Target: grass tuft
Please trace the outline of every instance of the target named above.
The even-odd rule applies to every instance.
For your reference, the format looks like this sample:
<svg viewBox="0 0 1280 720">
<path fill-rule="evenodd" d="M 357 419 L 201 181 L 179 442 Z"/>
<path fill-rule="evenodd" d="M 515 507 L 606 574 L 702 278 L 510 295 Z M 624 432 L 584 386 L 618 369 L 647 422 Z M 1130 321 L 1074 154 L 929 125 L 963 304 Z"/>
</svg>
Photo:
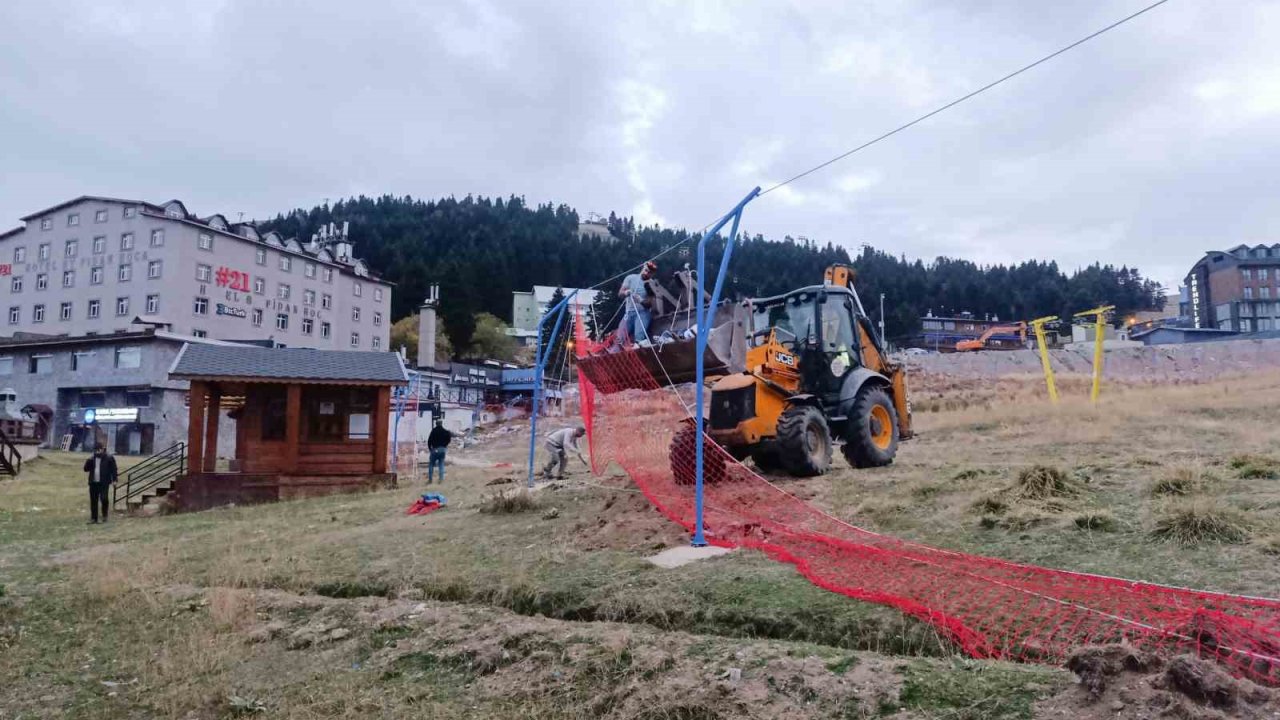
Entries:
<svg viewBox="0 0 1280 720">
<path fill-rule="evenodd" d="M 1259 541 L 1260 548 L 1263 553 L 1270 555 L 1280 556 L 1280 536 L 1274 535 L 1264 538 Z"/>
<path fill-rule="evenodd" d="M 1177 543 L 1187 547 L 1210 543 L 1238 544 L 1246 542 L 1249 537 L 1247 520 L 1241 513 L 1216 501 L 1208 500 L 1200 500 L 1175 505 L 1158 518 L 1152 536 L 1158 540 Z"/>
<path fill-rule="evenodd" d="M 1103 511 L 1082 513 L 1074 517 L 1073 522 L 1077 529 L 1109 533 L 1118 531 L 1120 526 L 1118 521 L 1111 513 Z"/>
<path fill-rule="evenodd" d="M 1020 498 L 1032 500 L 1043 500 L 1053 498 L 1066 498 L 1078 496 L 1081 492 L 1080 483 L 1057 467 L 1042 465 L 1035 465 L 1022 470 L 1018 475 L 1014 490 Z"/>
<path fill-rule="evenodd" d="M 1009 507 L 1005 501 L 993 495 L 980 498 L 972 504 L 972 508 L 980 514 L 989 515 L 1000 515 L 1008 511 Z"/>
<path fill-rule="evenodd" d="M 489 514 L 516 514 L 534 511 L 540 508 L 538 501 L 526 490 L 508 493 L 501 492 L 483 499 L 479 507 L 479 512 Z"/>
<path fill-rule="evenodd" d="M 1264 456 L 1246 454 L 1233 457 L 1228 464 L 1236 473 L 1237 477 L 1244 479 L 1275 479 L 1280 478 L 1280 471 L 1275 460 Z"/>
<path fill-rule="evenodd" d="M 333 598 L 388 597 L 391 593 L 391 589 L 386 583 L 354 581 L 336 581 L 318 584 L 314 588 L 315 594 Z"/>
<path fill-rule="evenodd" d="M 1201 492 L 1215 482 L 1217 478 L 1200 466 L 1193 464 L 1182 464 L 1172 468 L 1163 476 L 1157 479 L 1151 484 L 1150 491 L 1153 496 L 1187 496 Z"/>
</svg>

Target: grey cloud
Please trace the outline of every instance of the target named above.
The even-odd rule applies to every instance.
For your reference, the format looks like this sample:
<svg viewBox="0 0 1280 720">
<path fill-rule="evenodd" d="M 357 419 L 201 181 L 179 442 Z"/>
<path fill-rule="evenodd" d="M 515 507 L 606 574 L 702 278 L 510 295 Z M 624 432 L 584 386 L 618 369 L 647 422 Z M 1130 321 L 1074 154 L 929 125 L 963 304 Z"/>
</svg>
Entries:
<svg viewBox="0 0 1280 720">
<path fill-rule="evenodd" d="M 1141 2 L 1060 3 L 796 2 L 527 3 L 378 1 L 359 3 L 229 0 L 48 3 L 18 0 L 0 6 L 0 25 L 18 29 L 0 49 L 0 224 L 79 193 L 185 199 L 194 210 L 257 217 L 354 193 L 526 195 L 531 201 L 564 201 L 584 211 L 617 211 L 690 227 L 701 226 L 758 183 L 767 185 L 863 141 L 1136 9 Z M 1052 257 L 1068 268 L 1099 260 L 1137 265 L 1157 279 L 1174 283 L 1203 249 L 1274 239 L 1277 214 L 1270 187 L 1280 148 L 1273 129 L 1280 111 L 1279 62 L 1270 45 L 1280 27 L 1280 8 L 1262 0 L 1210 6 L 1176 1 L 964 105 L 753 204 L 746 215 L 747 231 L 797 235 L 927 257 L 942 253 L 990 263 Z"/>
</svg>

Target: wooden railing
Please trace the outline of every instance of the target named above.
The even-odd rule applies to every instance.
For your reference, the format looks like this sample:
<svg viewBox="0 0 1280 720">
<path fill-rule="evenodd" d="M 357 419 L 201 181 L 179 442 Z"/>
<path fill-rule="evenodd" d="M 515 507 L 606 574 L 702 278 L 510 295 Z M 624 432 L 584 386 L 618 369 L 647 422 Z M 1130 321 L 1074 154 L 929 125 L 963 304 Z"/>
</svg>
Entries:
<svg viewBox="0 0 1280 720">
<path fill-rule="evenodd" d="M 0 474 L 15 476 L 21 471 L 22 459 L 21 455 L 6 433 L 0 430 Z"/>
<path fill-rule="evenodd" d="M 113 487 L 113 506 L 118 506 L 122 503 L 140 502 L 148 492 L 173 482 L 186 473 L 186 443 L 179 442 L 155 454 L 126 471 Z"/>
</svg>

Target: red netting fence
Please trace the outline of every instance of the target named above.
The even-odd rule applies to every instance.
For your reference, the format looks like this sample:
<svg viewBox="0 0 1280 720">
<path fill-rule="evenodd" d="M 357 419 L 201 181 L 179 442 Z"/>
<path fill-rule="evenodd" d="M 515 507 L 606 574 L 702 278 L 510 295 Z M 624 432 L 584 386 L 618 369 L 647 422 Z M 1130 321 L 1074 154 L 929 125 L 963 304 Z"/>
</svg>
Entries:
<svg viewBox="0 0 1280 720">
<path fill-rule="evenodd" d="M 1165 653 L 1191 653 L 1218 660 L 1236 674 L 1270 685 L 1280 684 L 1280 601 L 1192 590 L 1032 566 L 929 547 L 861 529 L 809 505 L 740 464 L 712 442 L 705 441 L 704 529 L 711 544 L 754 548 L 794 566 L 815 585 L 853 598 L 889 605 L 930 624 L 971 656 L 1061 665 L 1080 646 L 1124 642 L 1146 650 Z M 592 467 L 599 473 L 611 460 L 619 463 L 648 498 L 665 516 L 691 530 L 694 524 L 694 490 L 691 483 L 695 446 L 690 422 L 694 388 L 660 387 L 636 356 L 649 348 L 611 353 L 590 344 L 579 329 L 578 353 L 600 352 L 580 365 L 584 421 L 589 433 Z"/>
</svg>

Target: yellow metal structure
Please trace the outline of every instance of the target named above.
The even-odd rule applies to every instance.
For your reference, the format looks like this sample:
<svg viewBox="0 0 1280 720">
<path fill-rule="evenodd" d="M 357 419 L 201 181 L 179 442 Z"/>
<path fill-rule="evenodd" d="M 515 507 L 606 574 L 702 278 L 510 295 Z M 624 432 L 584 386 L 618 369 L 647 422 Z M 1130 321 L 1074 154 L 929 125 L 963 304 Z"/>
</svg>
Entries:
<svg viewBox="0 0 1280 720">
<path fill-rule="evenodd" d="M 1058 396 L 1054 376 L 1049 357 L 1045 338 L 1044 325 L 1058 321 L 1058 316 L 1047 316 L 1033 320 L 1028 323 L 1034 331 L 1045 377 L 1049 398 L 1055 405 L 1058 401 Z"/>
<path fill-rule="evenodd" d="M 1105 321 L 1108 314 L 1114 310 L 1115 305 L 1107 305 L 1074 314 L 1074 317 L 1082 317 L 1095 316 L 1095 349 L 1093 363 L 1093 373 L 1091 395 L 1091 401 L 1096 403 L 1099 396 L 1104 360 Z"/>
</svg>

